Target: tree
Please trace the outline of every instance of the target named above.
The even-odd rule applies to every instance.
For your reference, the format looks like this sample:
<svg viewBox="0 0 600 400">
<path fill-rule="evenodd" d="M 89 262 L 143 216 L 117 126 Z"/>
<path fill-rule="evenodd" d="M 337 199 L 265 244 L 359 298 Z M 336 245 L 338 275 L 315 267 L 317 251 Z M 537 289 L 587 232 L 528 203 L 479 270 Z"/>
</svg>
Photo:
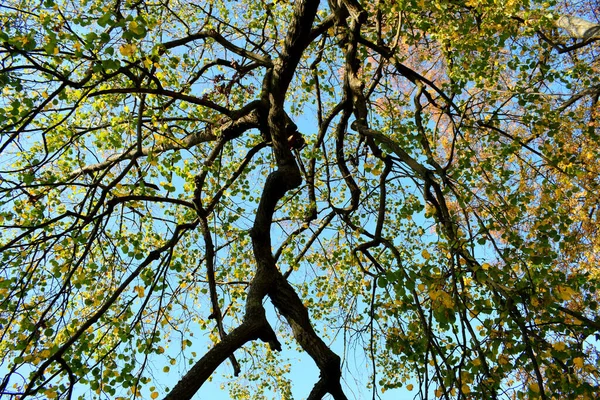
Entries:
<svg viewBox="0 0 600 400">
<path fill-rule="evenodd" d="M 1 7 L 0 210 L 0 322 L 1 392 L 11 398 L 137 397 L 188 399 L 228 360 L 235 374 L 257 382 L 252 388 L 231 384 L 232 398 L 263 397 L 272 392 L 289 399 L 292 385 L 280 357 L 297 345 L 312 358 L 321 373 L 308 398 L 346 399 L 340 356 L 330 349 L 326 336 L 365 350 L 373 394 L 404 386 L 421 398 L 593 398 L 599 391 L 597 310 L 600 254 L 599 214 L 600 172 L 598 7 L 594 2 L 460 0 L 294 1 L 116 1 L 6 0 Z M 160 380 L 172 365 L 183 371 L 175 385 Z M 214 343 L 205 352 L 196 346 L 199 331 Z"/>
</svg>

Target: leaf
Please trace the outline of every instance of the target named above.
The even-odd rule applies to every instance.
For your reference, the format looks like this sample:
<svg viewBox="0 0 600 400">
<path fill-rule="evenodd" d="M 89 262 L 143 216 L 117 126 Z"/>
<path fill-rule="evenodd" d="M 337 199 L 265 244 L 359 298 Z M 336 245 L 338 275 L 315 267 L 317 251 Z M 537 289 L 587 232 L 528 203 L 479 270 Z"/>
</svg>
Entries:
<svg viewBox="0 0 600 400">
<path fill-rule="evenodd" d="M 552 348 L 557 351 L 561 351 L 565 350 L 566 347 L 564 342 L 555 342 L 557 343 L 553 343 Z"/>
<path fill-rule="evenodd" d="M 538 384 L 536 383 L 531 383 L 529 386 L 529 388 L 532 392 L 537 393 L 541 392 L 540 391 L 540 388 Z"/>
<path fill-rule="evenodd" d="M 125 57 L 130 57 L 134 55 L 137 49 L 135 44 L 124 44 L 119 47 L 119 49 L 120 53 Z"/>
<path fill-rule="evenodd" d="M 138 297 L 144 297 L 145 293 L 145 290 L 143 286 L 135 286 L 134 289 L 135 292 L 137 293 Z"/>
<path fill-rule="evenodd" d="M 107 12 L 99 18 L 97 23 L 98 23 L 99 26 L 104 27 L 112 23 L 112 17 L 113 15 L 111 11 Z"/>
<path fill-rule="evenodd" d="M 572 299 L 572 297 L 577 293 L 573 289 L 567 286 L 562 285 L 558 285 L 556 288 L 556 292 L 557 292 L 559 298 L 564 301 L 568 301 Z"/>
<path fill-rule="evenodd" d="M 130 21 L 128 29 L 131 31 L 137 36 L 145 36 L 146 32 L 146 30 L 144 26 L 135 21 Z"/>
<path fill-rule="evenodd" d="M 52 39 L 47 42 L 47 43 L 44 47 L 45 50 L 48 55 L 54 55 L 58 54 L 59 50 L 56 40 Z"/>
<path fill-rule="evenodd" d="M 85 40 L 87 44 L 93 43 L 96 39 L 97 41 L 98 36 L 95 32 L 90 32 L 85 35 Z"/>
</svg>

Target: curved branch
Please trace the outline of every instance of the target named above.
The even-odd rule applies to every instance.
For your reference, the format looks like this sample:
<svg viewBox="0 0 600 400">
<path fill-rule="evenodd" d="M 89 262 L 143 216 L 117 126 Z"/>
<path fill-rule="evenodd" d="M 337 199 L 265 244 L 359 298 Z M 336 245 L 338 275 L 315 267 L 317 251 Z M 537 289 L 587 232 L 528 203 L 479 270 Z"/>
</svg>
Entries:
<svg viewBox="0 0 600 400">
<path fill-rule="evenodd" d="M 210 108 L 225 115 L 230 116 L 232 112 L 230 110 L 211 101 L 206 99 L 166 89 L 144 88 L 113 88 L 109 89 L 104 89 L 92 92 L 87 97 L 94 97 L 107 94 L 151 94 L 165 96 Z"/>
<path fill-rule="evenodd" d="M 207 31 L 204 31 L 179 39 L 163 43 L 160 47 L 165 50 L 175 48 L 196 40 L 211 38 L 213 39 L 227 49 L 242 57 L 248 58 L 264 66 L 271 67 L 273 66 L 270 58 L 262 56 L 258 54 L 237 46 L 232 43 L 214 30 Z"/>
<path fill-rule="evenodd" d="M 216 368 L 238 349 L 249 341 L 258 339 L 261 335 L 261 331 L 265 329 L 262 321 L 253 321 L 246 319 L 240 326 L 235 329 L 207 352 L 181 379 L 167 396 L 163 400 L 184 400 L 191 399 L 200 388 L 205 381 L 209 378 Z"/>
</svg>

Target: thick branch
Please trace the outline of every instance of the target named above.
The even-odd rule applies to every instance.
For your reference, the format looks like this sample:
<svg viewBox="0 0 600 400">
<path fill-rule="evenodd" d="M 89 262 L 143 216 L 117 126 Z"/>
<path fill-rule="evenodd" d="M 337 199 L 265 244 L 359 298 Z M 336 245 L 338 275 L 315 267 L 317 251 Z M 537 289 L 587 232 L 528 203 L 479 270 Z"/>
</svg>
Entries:
<svg viewBox="0 0 600 400">
<path fill-rule="evenodd" d="M 319 4 L 318 0 L 295 1 L 294 12 L 294 17 L 290 25 L 285 42 L 284 51 L 275 68 L 273 79 L 278 85 L 273 87 L 281 94 L 286 93 L 301 57 L 304 51 L 310 42 L 311 38 L 311 30 Z"/>
<path fill-rule="evenodd" d="M 332 394 L 335 399 L 346 399 L 340 384 L 341 371 L 340 364 L 340 357 L 331 350 L 315 332 L 312 326 L 308 312 L 294 289 L 278 271 L 275 288 L 269 294 L 272 301 L 275 306 L 286 319 L 291 326 L 294 336 L 303 349 L 310 355 L 320 369 L 321 377 L 320 381 L 316 384 L 315 389 L 321 396 L 326 393 Z"/>
<path fill-rule="evenodd" d="M 260 332 L 265 328 L 261 321 L 252 322 L 247 320 L 234 330 L 230 334 L 226 336 L 202 357 L 177 384 L 163 400 L 184 400 L 191 399 L 216 368 L 238 349 L 248 342 L 256 339 L 260 336 Z"/>
</svg>

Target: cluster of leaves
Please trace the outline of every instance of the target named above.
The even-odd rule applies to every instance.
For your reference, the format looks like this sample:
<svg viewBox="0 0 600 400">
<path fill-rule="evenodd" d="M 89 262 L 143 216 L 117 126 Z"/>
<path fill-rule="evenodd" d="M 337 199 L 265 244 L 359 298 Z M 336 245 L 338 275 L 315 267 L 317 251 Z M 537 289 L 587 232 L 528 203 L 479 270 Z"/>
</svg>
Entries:
<svg viewBox="0 0 600 400">
<path fill-rule="evenodd" d="M 597 309 L 600 283 L 599 180 L 600 134 L 600 29 L 595 2 L 392 0 L 361 2 L 348 0 L 280 2 L 211 0 L 176 2 L 117 0 L 113 1 L 7 0 L 0 7 L 0 346 L 1 394 L 18 398 L 124 398 L 192 395 L 227 358 L 238 376 L 228 385 L 232 398 L 292 397 L 294 384 L 278 350 L 299 346 L 314 359 L 322 375 L 309 397 L 345 398 L 340 362 L 319 337 L 329 335 L 366 354 L 373 394 L 404 387 L 422 398 L 594 398 L 600 389 Z M 267 321 L 262 303 L 267 295 L 287 322 Z M 305 146 L 289 145 L 301 133 Z M 183 377 L 178 386 L 165 383 Z"/>
</svg>

